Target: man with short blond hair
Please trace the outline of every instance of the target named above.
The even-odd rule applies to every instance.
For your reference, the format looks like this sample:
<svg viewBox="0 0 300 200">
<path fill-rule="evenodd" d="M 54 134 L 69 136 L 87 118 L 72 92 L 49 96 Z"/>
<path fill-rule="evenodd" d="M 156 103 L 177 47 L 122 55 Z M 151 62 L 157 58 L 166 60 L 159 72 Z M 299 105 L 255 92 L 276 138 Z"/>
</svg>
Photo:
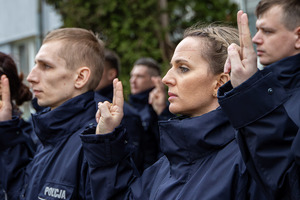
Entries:
<svg viewBox="0 0 300 200">
<path fill-rule="evenodd" d="M 39 199 L 92 199 L 88 173 L 89 167 L 85 159 L 81 140 L 79 134 L 89 125 L 96 124 L 95 117 L 97 104 L 94 100 L 94 90 L 99 82 L 103 71 L 103 57 L 104 47 L 102 42 L 90 31 L 78 28 L 65 28 L 52 31 L 46 37 L 35 58 L 35 65 L 26 79 L 30 84 L 39 105 L 47 108 L 40 113 L 32 116 L 33 128 L 40 141 L 36 149 L 27 143 L 28 138 L 22 129 L 16 128 L 20 118 L 11 116 L 8 80 L 5 76 L 1 77 L 3 103 L 0 109 L 0 134 L 1 174 L 0 182 L 3 186 L 7 195 L 8 199 L 24 199 L 28 200 Z"/>
</svg>

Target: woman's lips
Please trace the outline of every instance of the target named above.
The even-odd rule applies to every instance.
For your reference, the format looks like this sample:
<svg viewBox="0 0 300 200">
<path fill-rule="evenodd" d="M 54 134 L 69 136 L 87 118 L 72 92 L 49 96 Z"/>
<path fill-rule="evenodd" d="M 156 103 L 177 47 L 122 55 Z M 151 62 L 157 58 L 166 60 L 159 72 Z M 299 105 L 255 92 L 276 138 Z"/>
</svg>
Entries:
<svg viewBox="0 0 300 200">
<path fill-rule="evenodd" d="M 168 99 L 169 101 L 177 97 L 177 95 L 171 92 L 168 92 L 169 98 Z"/>
</svg>

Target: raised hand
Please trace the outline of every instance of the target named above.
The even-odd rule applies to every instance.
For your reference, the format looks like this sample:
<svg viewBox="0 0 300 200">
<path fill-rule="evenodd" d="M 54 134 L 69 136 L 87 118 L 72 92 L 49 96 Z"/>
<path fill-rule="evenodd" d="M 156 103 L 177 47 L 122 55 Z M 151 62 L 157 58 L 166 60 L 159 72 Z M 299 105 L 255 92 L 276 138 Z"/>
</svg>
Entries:
<svg viewBox="0 0 300 200">
<path fill-rule="evenodd" d="M 224 72 L 227 73 L 231 72 L 230 77 L 231 75 L 231 83 L 233 87 L 237 87 L 251 77 L 258 70 L 257 65 L 257 57 L 252 43 L 251 36 L 248 23 L 248 19 L 247 14 L 240 10 L 237 14 L 237 19 L 239 31 L 240 43 L 240 47 L 236 44 L 231 44 L 228 48 L 228 57 L 224 67 Z"/>
<path fill-rule="evenodd" d="M 123 111 L 124 100 L 123 93 L 123 89 L 121 81 L 119 81 L 116 77 L 113 82 L 114 90 L 113 101 L 114 102 L 110 103 L 107 101 L 98 103 L 98 110 L 96 114 L 96 120 L 98 124 L 96 130 L 96 134 L 104 134 L 112 132 L 116 127 L 120 124 L 124 114 Z"/>
<path fill-rule="evenodd" d="M 6 75 L 2 75 L 1 78 L 1 93 L 0 110 L 0 121 L 4 121 L 11 120 L 12 118 L 12 106 L 11 102 L 10 93 L 9 81 Z"/>
<path fill-rule="evenodd" d="M 157 114 L 158 115 L 160 115 L 166 107 L 166 95 L 164 85 L 160 77 L 152 77 L 152 81 L 154 82 L 155 86 L 155 88 L 150 92 L 149 97 L 149 104 L 151 104 L 154 110 Z"/>
</svg>

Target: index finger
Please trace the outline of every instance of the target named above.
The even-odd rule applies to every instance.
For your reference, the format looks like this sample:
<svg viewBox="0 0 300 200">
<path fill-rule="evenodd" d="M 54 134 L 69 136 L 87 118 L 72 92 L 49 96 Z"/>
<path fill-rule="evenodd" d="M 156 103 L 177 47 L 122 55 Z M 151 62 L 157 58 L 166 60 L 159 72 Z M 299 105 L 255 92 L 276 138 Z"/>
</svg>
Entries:
<svg viewBox="0 0 300 200">
<path fill-rule="evenodd" d="M 248 17 L 246 13 L 243 13 L 241 16 L 241 33 L 242 31 L 241 36 L 240 35 L 243 44 L 242 53 L 244 53 L 246 56 L 248 53 L 252 53 L 254 50 L 254 46 L 253 48 L 252 42 L 251 35 L 248 22 Z"/>
<path fill-rule="evenodd" d="M 152 77 L 151 79 L 155 86 L 155 88 L 160 89 L 158 90 L 163 90 L 164 89 L 164 85 L 163 85 L 161 77 Z"/>
<path fill-rule="evenodd" d="M 123 108 L 124 102 L 123 91 L 123 87 L 121 81 L 120 81 L 116 78 L 115 80 L 114 78 L 113 84 L 114 88 L 114 92 L 112 104 L 115 105 L 116 105 L 121 108 Z"/>
<path fill-rule="evenodd" d="M 3 104 L 10 104 L 11 99 L 10 96 L 10 92 L 9 79 L 5 76 L 7 75 L 2 75 L 1 78 L 1 96 Z"/>
<path fill-rule="evenodd" d="M 243 29 L 242 31 L 241 17 L 243 13 L 243 12 L 241 9 L 239 12 L 238 10 L 237 16 L 237 20 L 239 35 L 239 39 L 241 50 L 241 55 L 243 55 L 243 50 L 242 52 L 243 47 L 242 34 Z M 242 57 L 241 59 L 243 59 Z"/>
</svg>

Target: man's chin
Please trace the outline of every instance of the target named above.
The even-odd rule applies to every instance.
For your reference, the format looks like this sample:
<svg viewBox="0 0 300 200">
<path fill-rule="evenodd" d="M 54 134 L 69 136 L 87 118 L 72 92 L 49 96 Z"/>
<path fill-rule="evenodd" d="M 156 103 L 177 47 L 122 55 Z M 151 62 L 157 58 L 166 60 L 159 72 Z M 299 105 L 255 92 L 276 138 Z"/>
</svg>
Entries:
<svg viewBox="0 0 300 200">
<path fill-rule="evenodd" d="M 264 66 L 270 65 L 272 62 L 271 62 L 267 59 L 260 57 L 259 58 L 259 63 Z"/>
<path fill-rule="evenodd" d="M 38 106 L 43 107 L 48 107 L 44 102 L 38 99 L 37 98 L 37 102 Z"/>
</svg>

